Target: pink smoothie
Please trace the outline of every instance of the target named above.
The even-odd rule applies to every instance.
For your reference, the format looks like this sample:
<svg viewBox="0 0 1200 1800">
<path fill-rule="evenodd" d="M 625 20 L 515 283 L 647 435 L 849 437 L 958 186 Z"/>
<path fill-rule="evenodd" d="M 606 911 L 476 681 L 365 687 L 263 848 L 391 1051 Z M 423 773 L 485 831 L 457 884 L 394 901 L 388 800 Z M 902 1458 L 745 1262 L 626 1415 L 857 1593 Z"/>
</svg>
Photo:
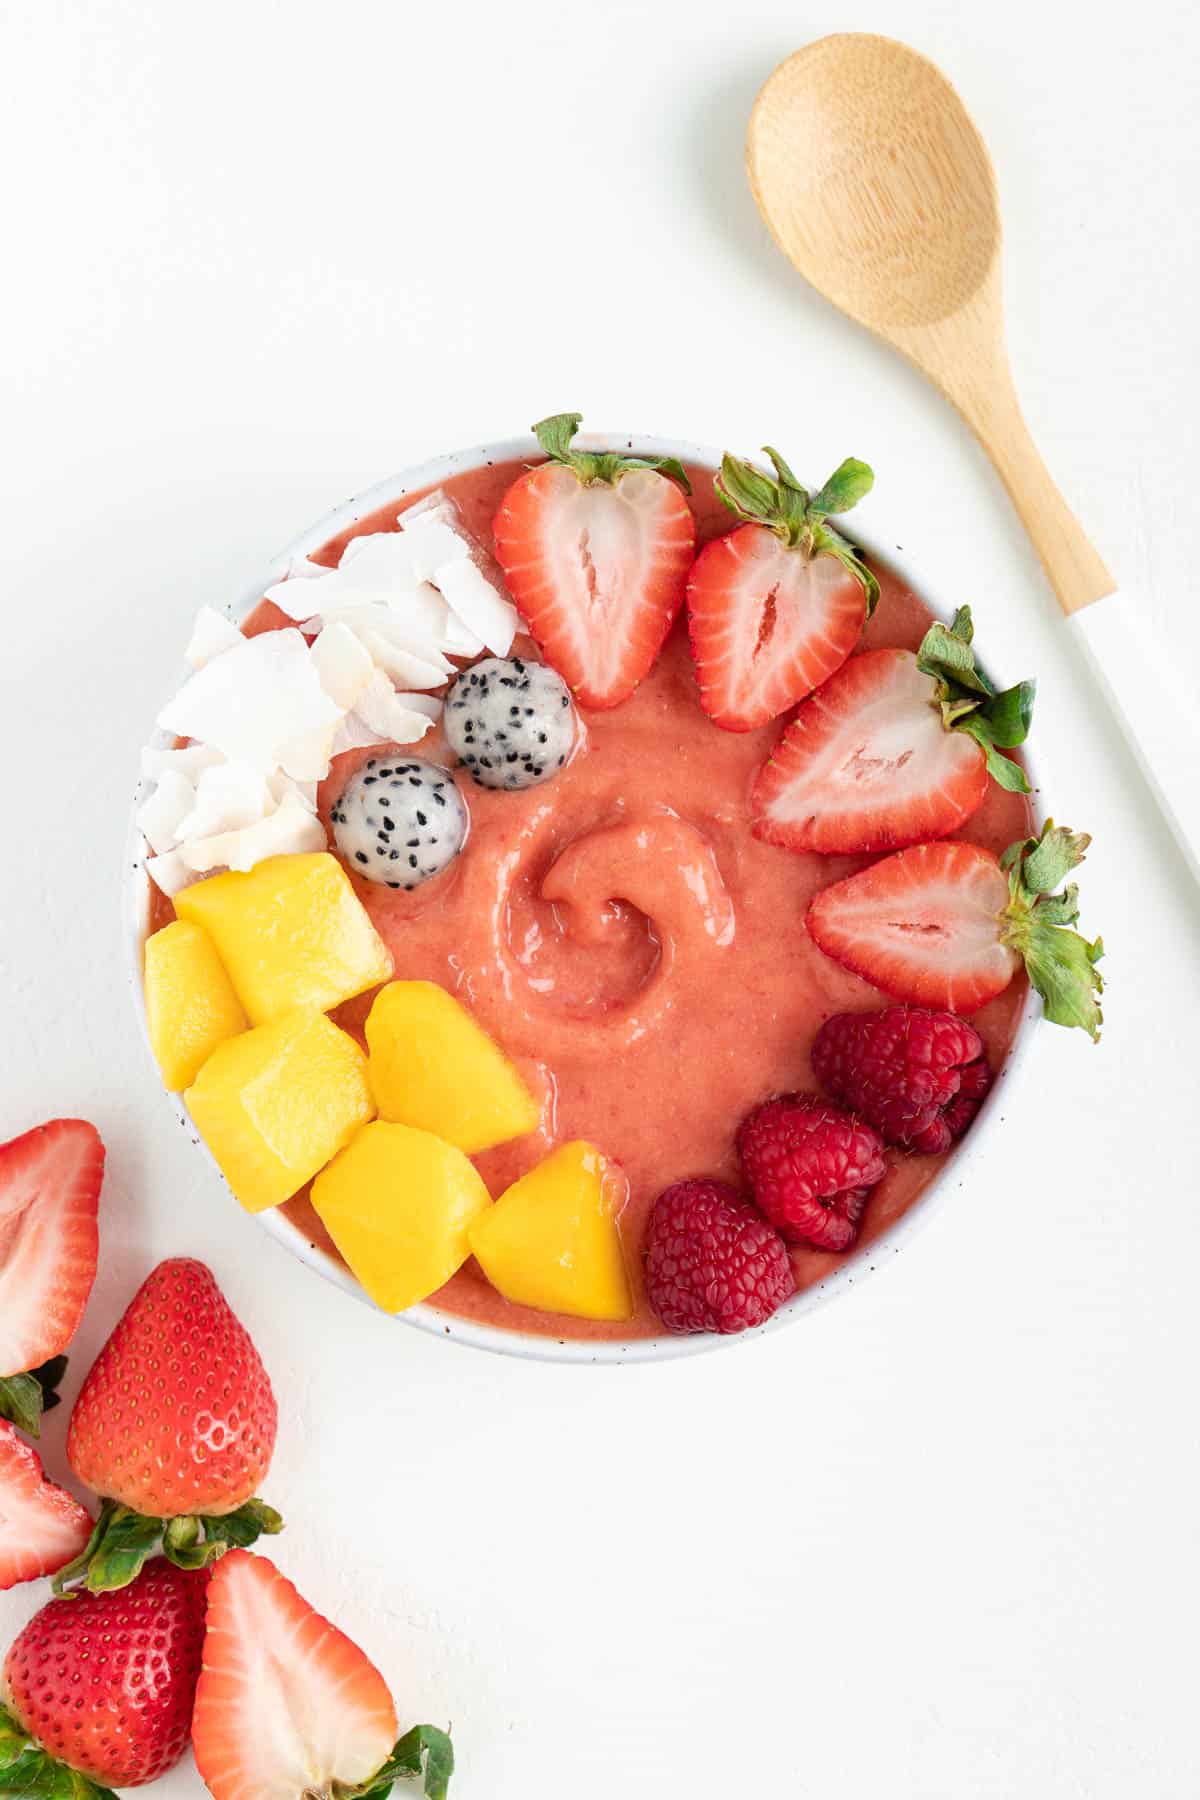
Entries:
<svg viewBox="0 0 1200 1800">
<path fill-rule="evenodd" d="M 641 1249 L 652 1200 L 670 1182 L 702 1173 L 739 1181 L 733 1134 L 749 1109 L 777 1091 L 814 1088 L 808 1052 L 817 1027 L 833 1012 L 881 1005 L 880 993 L 828 960 L 808 938 L 803 917 L 812 894 L 870 860 L 793 853 L 759 844 L 748 832 L 748 788 L 781 727 L 742 735 L 717 730 L 700 710 L 684 629 L 679 625 L 640 691 L 613 712 L 582 712 L 582 742 L 572 763 L 553 781 L 518 794 L 487 792 L 457 774 L 472 820 L 466 850 L 443 876 L 408 895 L 351 878 L 394 957 L 397 977 L 435 980 L 459 995 L 545 1098 L 541 1131 L 476 1159 L 494 1194 L 537 1162 L 554 1142 L 590 1138 L 623 1167 L 629 1186 L 621 1223 L 638 1310 L 629 1324 L 594 1324 L 512 1306 L 493 1291 L 472 1261 L 434 1297 L 433 1305 L 472 1319 L 563 1339 L 655 1336 L 661 1329 L 643 1294 Z M 945 1159 L 889 1152 L 889 1173 L 869 1199 L 859 1250 L 884 1233 L 941 1172 Z M 864 645 L 916 647 L 932 615 L 916 595 L 881 567 L 881 600 Z M 446 483 L 478 537 L 490 545 L 490 519 L 518 464 L 467 473 Z M 996 850 L 1028 831 L 1028 803 L 995 788 L 962 835 Z M 1026 990 L 1021 979 L 974 1018 L 996 1070 L 1010 1049 Z M 731 524 L 703 470 L 690 470 L 701 541 Z M 810 1287 L 846 1259 L 812 1248 L 793 1252 L 797 1284 Z M 306 1197 L 298 1196 L 285 1209 L 311 1240 L 337 1256 Z M 323 817 L 357 763 L 368 752 L 340 758 L 321 793 Z M 338 1022 L 359 1033 L 371 996 L 339 1009 Z M 392 528 L 395 504 L 356 525 L 354 533 Z M 247 629 L 267 629 L 284 619 L 265 602 Z M 431 735 L 415 752 L 441 761 L 445 746 Z M 317 560 L 336 562 L 346 537 L 334 540 Z"/>
</svg>

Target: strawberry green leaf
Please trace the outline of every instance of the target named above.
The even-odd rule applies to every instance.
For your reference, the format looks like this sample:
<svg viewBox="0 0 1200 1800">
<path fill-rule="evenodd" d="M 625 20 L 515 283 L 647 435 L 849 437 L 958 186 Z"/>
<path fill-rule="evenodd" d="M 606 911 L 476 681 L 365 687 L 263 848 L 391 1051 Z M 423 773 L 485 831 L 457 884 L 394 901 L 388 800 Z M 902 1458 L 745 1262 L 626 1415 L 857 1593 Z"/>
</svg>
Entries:
<svg viewBox="0 0 1200 1800">
<path fill-rule="evenodd" d="M 769 446 L 764 450 L 775 468 L 775 480 L 758 467 L 726 453 L 713 487 L 721 500 L 740 520 L 765 526 L 776 533 L 788 547 L 810 558 L 822 554 L 834 556 L 863 587 L 869 619 L 879 599 L 879 583 L 856 549 L 824 520 L 827 513 L 845 511 L 873 485 L 873 474 L 866 465 L 849 458 L 816 497 L 811 498 L 777 450 Z"/>
<path fill-rule="evenodd" d="M 1051 892 L 1083 859 L 1091 839 L 1047 821 L 1039 837 L 1018 841 L 1007 848 L 1000 862 L 1009 871 L 1010 903 L 1002 915 L 1002 940 L 1022 955 L 1032 984 L 1043 999 L 1045 1018 L 1055 1023 L 1085 1029 L 1095 1042 L 1099 1037 L 1103 1017 L 1099 1001 L 1105 984 L 1096 967 L 1104 954 L 1102 939 L 1089 942 L 1071 928 L 1078 916 L 1077 890 L 1073 883 L 1058 894 Z"/>
<path fill-rule="evenodd" d="M 943 725 L 949 730 L 959 730 L 976 739 L 983 751 L 988 773 L 1006 791 L 1030 792 L 1029 783 L 1020 765 L 998 752 L 1017 747 L 1026 740 L 1032 720 L 1035 683 L 1024 681 L 998 694 L 982 670 L 977 667 L 973 646 L 974 630 L 970 607 L 958 608 L 950 628 L 936 621 L 927 631 L 917 653 L 917 667 L 935 681 L 934 703 L 940 707 Z"/>
<path fill-rule="evenodd" d="M 449 1783 L 454 1770 L 454 1752 L 449 1734 L 429 1725 L 417 1725 L 399 1740 L 385 1764 L 370 1781 L 357 1788 L 339 1790 L 339 1800 L 383 1800 L 397 1779 L 424 1775 L 423 1790 L 428 1800 L 446 1800 Z"/>
<path fill-rule="evenodd" d="M 19 1796 L 24 1800 L 117 1800 L 113 1792 L 53 1758 L 37 1744 L 6 1709 L 0 1706 L 0 1794 Z"/>
<path fill-rule="evenodd" d="M 612 452 L 586 452 L 573 449 L 572 442 L 582 423 L 582 414 L 564 413 L 546 418 L 532 427 L 542 449 L 550 459 L 570 468 L 585 485 L 600 483 L 613 484 L 632 470 L 648 470 L 659 473 L 677 482 L 687 494 L 691 493 L 690 481 L 679 458 L 640 457 Z"/>
<path fill-rule="evenodd" d="M 0 1378 L 0 1418 L 9 1420 L 34 1439 L 40 1437 L 42 1415 L 59 1404 L 60 1398 L 57 1389 L 68 1366 L 68 1357 L 59 1355 L 35 1370 Z"/>
<path fill-rule="evenodd" d="M 816 515 L 841 514 L 850 510 L 872 490 L 874 483 L 874 471 L 863 462 L 854 458 L 847 458 L 810 501 L 810 511 Z"/>
<path fill-rule="evenodd" d="M 80 1555 L 54 1576 L 53 1589 L 59 1595 L 81 1585 L 93 1593 L 116 1591 L 134 1580 L 148 1560 L 159 1548 L 167 1559 L 183 1569 L 204 1569 L 234 1547 L 249 1547 L 262 1535 L 274 1535 L 284 1528 L 282 1517 L 263 1501 L 253 1498 L 232 1514 L 218 1516 L 186 1515 L 166 1520 L 141 1514 L 110 1500 L 105 1500 L 88 1544 Z"/>
</svg>

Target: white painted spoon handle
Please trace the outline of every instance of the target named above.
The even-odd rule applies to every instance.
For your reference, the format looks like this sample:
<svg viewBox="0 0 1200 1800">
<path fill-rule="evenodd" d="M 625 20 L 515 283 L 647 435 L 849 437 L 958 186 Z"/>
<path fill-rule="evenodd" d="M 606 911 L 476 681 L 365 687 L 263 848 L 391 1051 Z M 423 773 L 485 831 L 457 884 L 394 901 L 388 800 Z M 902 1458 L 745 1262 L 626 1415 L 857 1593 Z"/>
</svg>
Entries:
<svg viewBox="0 0 1200 1800">
<path fill-rule="evenodd" d="M 1072 613 L 1069 626 L 1077 635 L 1165 817 L 1170 824 L 1194 878 L 1200 883 L 1200 716 L 1195 699 L 1184 692 L 1186 669 L 1162 665 L 1161 639 L 1158 658 L 1152 658 L 1146 636 L 1128 602 L 1115 592 Z"/>
</svg>

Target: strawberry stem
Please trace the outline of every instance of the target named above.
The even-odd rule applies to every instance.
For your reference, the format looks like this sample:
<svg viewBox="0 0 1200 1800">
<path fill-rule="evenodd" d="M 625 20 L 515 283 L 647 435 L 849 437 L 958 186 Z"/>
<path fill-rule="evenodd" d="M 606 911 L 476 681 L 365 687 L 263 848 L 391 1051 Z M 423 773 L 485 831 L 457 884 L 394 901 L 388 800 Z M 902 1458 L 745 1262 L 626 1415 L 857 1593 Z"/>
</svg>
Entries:
<svg viewBox="0 0 1200 1800">
<path fill-rule="evenodd" d="M 4 1707 L 0 1705 L 0 1794 L 11 1794 L 35 1800 L 117 1800 L 113 1792 L 49 1755 Z"/>
<path fill-rule="evenodd" d="M 1025 741 L 1031 726 L 1036 684 L 1027 680 L 999 693 L 976 664 L 973 646 L 974 630 L 970 606 L 959 607 L 949 628 L 937 622 L 928 629 L 917 653 L 917 667 L 936 682 L 935 704 L 940 707 L 944 728 L 962 731 L 976 740 L 984 754 L 988 772 L 1000 787 L 1010 791 L 1027 793 L 1031 790 L 1023 769 L 1000 751 L 1016 747 Z"/>
<path fill-rule="evenodd" d="M 1010 902 L 1001 915 L 1001 940 L 1022 955 L 1032 984 L 1044 1000 L 1044 1016 L 1052 1022 L 1086 1030 L 1094 1042 L 1099 1039 L 1103 1015 L 1098 1001 L 1105 984 L 1096 967 L 1104 952 L 1101 938 L 1089 942 L 1071 928 L 1078 919 L 1077 887 L 1072 883 L 1055 892 L 1070 872 L 1083 861 L 1091 838 L 1057 826 L 1047 819 L 1039 837 L 1013 842 L 1001 857 L 1001 865 L 1009 872 Z"/>
<path fill-rule="evenodd" d="M 336 1783 L 336 1800 L 384 1800 L 397 1779 L 424 1775 L 423 1791 L 428 1800 L 446 1800 L 449 1783 L 454 1770 L 454 1753 L 450 1735 L 436 1727 L 424 1724 L 413 1727 L 398 1741 L 385 1764 L 372 1778 L 356 1787 L 345 1787 Z"/>
<path fill-rule="evenodd" d="M 40 1437 L 42 1415 L 59 1404 L 58 1388 L 68 1365 L 68 1357 L 60 1356 L 50 1360 L 35 1370 L 0 1378 L 0 1418 L 9 1420 L 28 1435 L 36 1439 Z"/>
<path fill-rule="evenodd" d="M 582 423 L 582 415 L 578 413 L 563 413 L 543 419 L 532 427 L 541 447 L 549 459 L 570 468 L 584 485 L 605 483 L 613 485 L 624 475 L 634 470 L 649 470 L 660 473 L 677 482 L 686 494 L 691 494 L 691 484 L 682 463 L 677 458 L 641 457 L 613 452 L 589 452 L 573 449 L 572 442 Z"/>
<path fill-rule="evenodd" d="M 168 1561 L 185 1570 L 208 1567 L 233 1547 L 248 1548 L 262 1535 L 275 1535 L 284 1528 L 280 1513 L 255 1497 L 230 1514 L 216 1516 L 190 1515 L 167 1519 L 143 1515 L 115 1501 L 105 1499 L 89 1541 L 80 1555 L 58 1572 L 53 1581 L 54 1593 L 61 1595 L 82 1587 L 95 1594 L 123 1589 L 138 1576 L 147 1561 L 159 1548 Z"/>
<path fill-rule="evenodd" d="M 770 528 L 789 547 L 809 558 L 822 554 L 832 555 L 862 584 L 869 619 L 879 599 L 879 583 L 853 545 L 826 522 L 829 515 L 850 511 L 871 489 L 875 478 L 869 466 L 855 458 L 846 459 L 817 493 L 810 496 L 777 450 L 769 446 L 764 449 L 777 474 L 774 480 L 758 467 L 727 452 L 713 486 L 721 500 L 738 518 Z"/>
</svg>

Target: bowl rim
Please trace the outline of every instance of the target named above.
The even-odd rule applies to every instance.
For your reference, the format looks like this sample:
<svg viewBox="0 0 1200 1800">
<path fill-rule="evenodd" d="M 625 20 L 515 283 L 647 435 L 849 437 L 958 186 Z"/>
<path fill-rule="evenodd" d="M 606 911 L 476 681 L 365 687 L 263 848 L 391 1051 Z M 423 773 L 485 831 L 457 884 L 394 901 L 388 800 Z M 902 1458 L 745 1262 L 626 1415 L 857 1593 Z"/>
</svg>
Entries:
<svg viewBox="0 0 1200 1800">
<path fill-rule="evenodd" d="M 383 1316 L 452 1342 L 518 1358 L 561 1363 L 618 1365 L 672 1360 L 742 1343 L 783 1329 L 863 1280 L 907 1246 L 949 1188 L 961 1188 L 968 1172 L 989 1148 L 1002 1090 L 1009 1100 L 1014 1076 L 1027 1072 L 1034 1036 L 1035 994 L 1028 988 L 1011 1047 L 968 1135 L 952 1153 L 952 1161 L 883 1235 L 811 1287 L 792 1297 L 762 1326 L 727 1336 L 703 1333 L 623 1340 L 560 1338 L 477 1322 L 422 1302 L 403 1313 Z M 380 509 L 459 475 L 499 462 L 543 457 L 536 439 L 531 433 L 437 455 L 376 483 L 332 508 L 273 556 L 262 574 L 222 610 L 239 624 L 261 600 L 266 588 L 283 577 L 293 559 L 310 553 Z M 135 817 L 149 785 L 139 770 L 130 811 L 122 891 L 122 926 L 131 988 L 143 1045 L 156 1078 L 159 1072 L 150 1047 L 142 972 L 150 883 L 142 864 L 147 849 Z M 380 1312 L 348 1269 L 309 1243 L 304 1233 L 276 1208 L 253 1216 L 261 1228 L 303 1263 L 356 1300 Z M 580 448 L 604 449 L 620 443 L 633 455 L 673 457 L 714 472 L 720 466 L 721 452 L 686 440 L 635 433 L 581 432 L 575 441 Z M 854 539 L 912 586 L 935 616 L 948 623 L 952 615 L 897 547 L 883 548 L 872 533 L 858 530 L 856 521 Z M 229 1189 L 213 1155 L 198 1133 L 179 1093 L 166 1092 L 166 1097 L 223 1188 Z M 1042 822 L 1036 766 L 1026 751 L 1036 821 Z M 156 728 L 146 747 L 170 747 L 170 735 Z"/>
</svg>

